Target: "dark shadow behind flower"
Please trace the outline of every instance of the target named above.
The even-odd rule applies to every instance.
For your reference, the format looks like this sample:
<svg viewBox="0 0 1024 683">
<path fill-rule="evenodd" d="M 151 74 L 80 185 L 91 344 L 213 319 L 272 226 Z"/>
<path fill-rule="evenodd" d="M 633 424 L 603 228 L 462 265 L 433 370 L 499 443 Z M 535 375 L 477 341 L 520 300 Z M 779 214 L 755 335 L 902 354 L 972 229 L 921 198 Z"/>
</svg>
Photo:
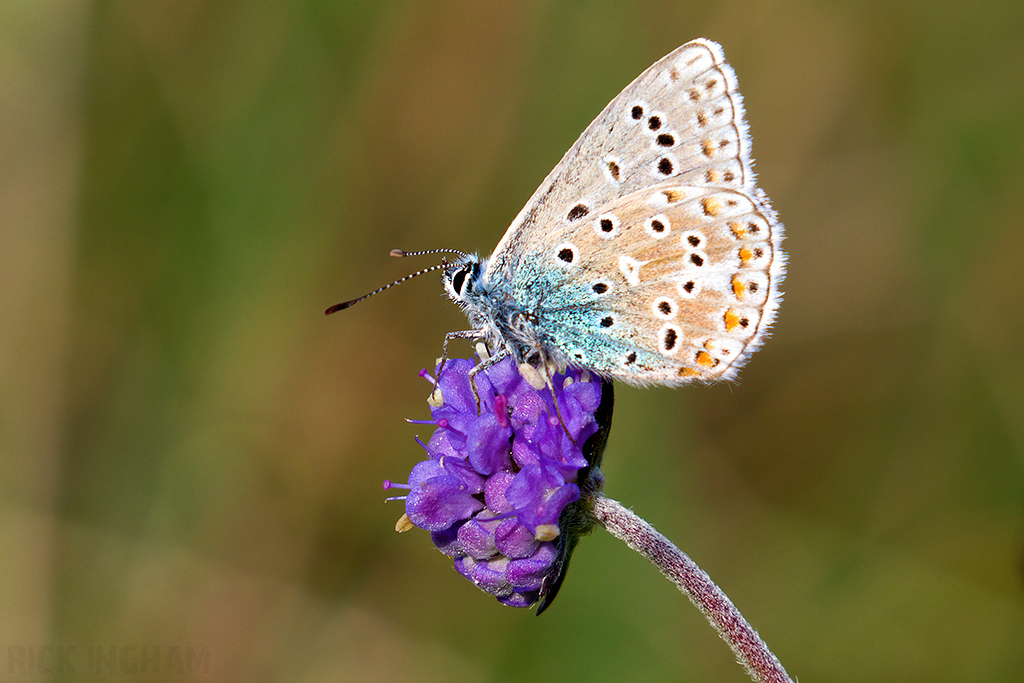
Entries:
<svg viewBox="0 0 1024 683">
<path fill-rule="evenodd" d="M 509 358 L 476 375 L 479 410 L 468 373 L 477 363 L 468 359 L 448 359 L 430 397 L 432 420 L 421 422 L 438 426 L 424 447 L 429 457 L 412 468 L 407 486 L 385 482 L 385 488 L 408 488 L 405 513 L 397 528 L 404 531 L 414 525 L 431 532 L 436 547 L 454 560 L 455 570 L 504 604 L 519 607 L 538 605 L 538 615 L 549 606 L 562 584 L 571 554 L 580 538 L 594 529 L 593 503 L 604 482 L 599 466 L 610 428 L 614 397 L 612 384 L 575 368 L 552 377 L 552 388 L 534 389 Z"/>
</svg>

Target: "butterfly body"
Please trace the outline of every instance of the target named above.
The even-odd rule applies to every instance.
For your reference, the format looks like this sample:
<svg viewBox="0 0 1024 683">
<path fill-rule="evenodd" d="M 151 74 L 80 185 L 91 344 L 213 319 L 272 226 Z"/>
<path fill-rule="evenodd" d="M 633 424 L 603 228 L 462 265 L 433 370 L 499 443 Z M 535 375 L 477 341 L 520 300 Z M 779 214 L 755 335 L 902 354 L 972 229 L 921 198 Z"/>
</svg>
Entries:
<svg viewBox="0 0 1024 683">
<path fill-rule="evenodd" d="M 734 74 L 717 44 L 700 39 L 682 46 L 644 72 L 605 108 L 558 164 L 517 217 L 490 257 L 464 256 L 446 268 L 442 279 L 449 296 L 464 309 L 474 329 L 461 335 L 485 338 L 497 358 L 512 355 L 519 364 L 558 370 L 568 364 L 634 385 L 673 384 L 731 378 L 763 340 L 777 308 L 785 260 L 780 248 L 783 232 L 765 195 L 755 185 L 747 128 Z"/>
</svg>

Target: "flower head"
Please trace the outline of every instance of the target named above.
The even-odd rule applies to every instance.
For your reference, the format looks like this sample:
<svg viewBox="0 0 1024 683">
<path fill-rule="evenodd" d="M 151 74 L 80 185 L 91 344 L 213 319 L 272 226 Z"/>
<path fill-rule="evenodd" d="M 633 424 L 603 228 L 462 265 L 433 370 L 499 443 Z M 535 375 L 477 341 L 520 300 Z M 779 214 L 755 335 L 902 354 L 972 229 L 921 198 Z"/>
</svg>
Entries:
<svg viewBox="0 0 1024 683">
<path fill-rule="evenodd" d="M 552 388 L 534 389 L 522 376 L 510 357 L 471 377 L 468 373 L 477 365 L 470 359 L 448 359 L 429 401 L 435 431 L 425 446 L 429 458 L 417 464 L 410 473 L 403 521 L 430 531 L 437 548 L 455 560 L 455 570 L 506 605 L 528 607 L 540 601 L 539 613 L 548 606 L 559 588 L 572 551 L 580 536 L 594 526 L 589 513 L 593 498 L 604 482 L 598 466 L 611 419 L 612 385 L 590 376 L 586 371 L 571 369 L 552 378 Z M 385 488 L 407 488 L 386 481 Z M 479 400 L 473 395 L 474 380 Z"/>
</svg>

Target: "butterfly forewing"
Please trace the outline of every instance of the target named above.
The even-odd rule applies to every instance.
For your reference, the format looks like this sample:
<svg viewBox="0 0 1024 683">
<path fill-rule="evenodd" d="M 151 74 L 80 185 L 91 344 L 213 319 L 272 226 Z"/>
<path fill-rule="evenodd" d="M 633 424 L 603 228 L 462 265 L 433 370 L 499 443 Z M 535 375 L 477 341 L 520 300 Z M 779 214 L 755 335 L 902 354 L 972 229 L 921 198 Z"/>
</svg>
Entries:
<svg viewBox="0 0 1024 683">
<path fill-rule="evenodd" d="M 721 187 L 752 188 L 754 177 L 749 156 L 749 140 L 740 96 L 735 85 L 735 76 L 717 43 L 698 39 L 684 45 L 651 66 L 620 93 L 591 124 L 543 182 L 497 246 L 488 266 L 493 278 L 514 263 L 525 246 L 539 239 L 558 242 L 563 234 L 577 229 L 577 222 L 612 201 L 671 177 L 688 184 L 713 184 Z"/>
</svg>

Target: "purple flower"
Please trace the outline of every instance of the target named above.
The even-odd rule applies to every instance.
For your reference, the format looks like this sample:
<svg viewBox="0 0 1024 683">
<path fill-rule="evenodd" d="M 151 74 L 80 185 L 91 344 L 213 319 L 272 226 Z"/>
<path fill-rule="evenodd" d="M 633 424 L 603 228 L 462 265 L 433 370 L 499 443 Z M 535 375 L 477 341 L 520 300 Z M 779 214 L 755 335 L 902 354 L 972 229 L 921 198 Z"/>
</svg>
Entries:
<svg viewBox="0 0 1024 683">
<path fill-rule="evenodd" d="M 455 570 L 506 605 L 528 608 L 539 601 L 538 614 L 548 606 L 560 587 L 570 556 L 580 537 L 591 530 L 594 523 L 589 514 L 593 497 L 604 483 L 599 466 L 611 419 L 612 385 L 575 368 L 551 378 L 554 388 L 534 389 L 521 375 L 510 357 L 475 375 L 479 406 L 468 374 L 477 364 L 470 359 L 448 359 L 430 397 L 432 419 L 423 423 L 438 426 L 425 447 L 429 458 L 414 466 L 406 486 L 385 481 L 385 488 L 407 488 L 405 517 L 398 523 L 401 530 L 413 525 L 431 531 L 436 547 L 455 561 Z"/>
</svg>

